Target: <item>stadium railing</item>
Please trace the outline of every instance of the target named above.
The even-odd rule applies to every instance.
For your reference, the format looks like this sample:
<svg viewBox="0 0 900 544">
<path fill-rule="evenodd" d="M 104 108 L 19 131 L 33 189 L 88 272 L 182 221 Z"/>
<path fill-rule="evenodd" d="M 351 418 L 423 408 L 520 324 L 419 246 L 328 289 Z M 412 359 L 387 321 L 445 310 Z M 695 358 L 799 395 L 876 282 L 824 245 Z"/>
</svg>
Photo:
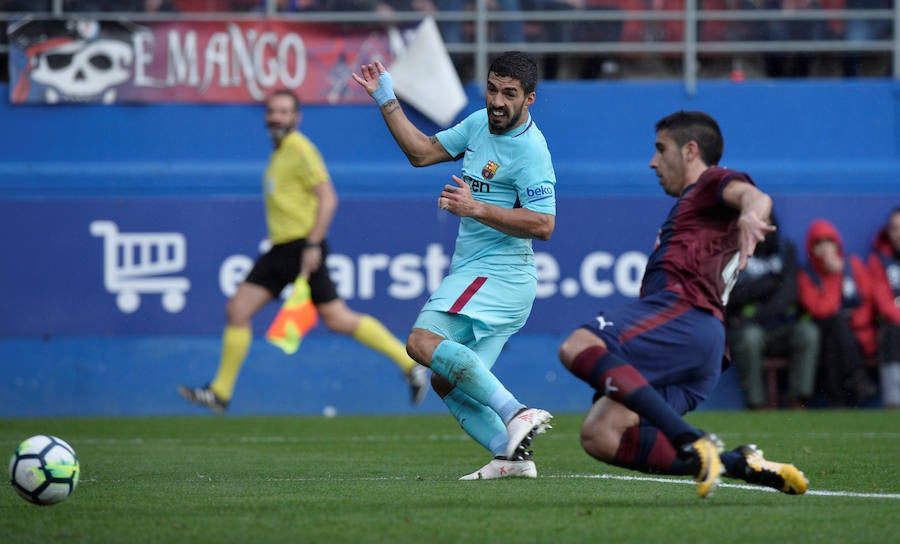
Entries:
<svg viewBox="0 0 900 544">
<path fill-rule="evenodd" d="M 439 11 L 433 14 L 438 23 L 459 21 L 465 26 L 464 41 L 445 44 L 451 54 L 472 66 L 472 74 L 485 74 L 491 55 L 513 48 L 539 56 L 564 56 L 577 59 L 612 56 L 631 59 L 666 59 L 676 70 L 650 72 L 649 77 L 669 79 L 675 77 L 682 79 L 688 93 L 693 95 L 699 78 L 745 77 L 740 62 L 754 56 L 775 54 L 878 55 L 886 59 L 884 75 L 898 80 L 900 75 L 900 4 L 888 9 L 811 9 L 788 11 L 777 9 L 740 9 L 739 0 L 662 0 L 654 3 L 663 9 L 647 9 L 649 3 L 641 0 L 586 0 L 584 8 L 556 10 L 534 9 L 511 12 L 489 9 L 489 0 L 470 0 L 466 10 L 457 12 Z M 0 10 L 0 22 L 30 17 L 80 17 L 101 20 L 124 18 L 135 21 L 172 20 L 196 21 L 273 19 L 295 21 L 368 25 L 412 25 L 423 18 L 423 12 L 395 12 L 387 16 L 370 12 L 278 11 L 278 0 L 262 0 L 258 3 L 242 2 L 245 11 L 185 11 L 148 13 L 136 11 L 67 12 L 63 0 L 50 0 L 46 2 L 25 3 L 32 11 Z M 767 40 L 764 32 L 746 32 L 747 27 L 761 28 L 771 23 L 825 24 L 838 29 L 853 20 L 891 22 L 891 35 L 877 39 L 850 40 L 833 31 L 826 39 Z M 492 29 L 505 21 L 522 21 L 526 28 L 526 42 L 506 42 L 496 38 Z M 545 25 L 570 23 L 576 27 L 564 39 L 548 38 Z M 724 69 L 703 72 L 700 67 L 716 59 L 725 60 Z M 219 9 L 228 2 L 184 2 L 188 5 Z M 8 47 L 3 33 L 0 55 L 6 57 Z M 258 6 L 253 11 L 245 10 L 250 5 Z M 17 2 L 6 2 L 7 9 Z M 532 8 L 547 4 L 533 3 Z M 43 10 L 32 7 L 44 4 Z"/>
</svg>

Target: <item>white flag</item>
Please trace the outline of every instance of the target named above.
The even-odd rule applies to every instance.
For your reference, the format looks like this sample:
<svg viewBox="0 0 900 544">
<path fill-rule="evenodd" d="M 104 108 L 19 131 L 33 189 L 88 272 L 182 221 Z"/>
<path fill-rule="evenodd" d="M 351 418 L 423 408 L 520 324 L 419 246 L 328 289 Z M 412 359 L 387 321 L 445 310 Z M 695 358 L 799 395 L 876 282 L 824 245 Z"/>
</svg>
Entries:
<svg viewBox="0 0 900 544">
<path fill-rule="evenodd" d="M 468 102 L 463 86 L 447 51 L 434 18 L 430 16 L 425 18 L 413 32 L 404 48 L 398 44 L 396 32 L 391 41 L 392 48 L 396 48 L 395 58 L 389 70 L 393 79 L 395 94 L 441 127 L 448 127 Z"/>
</svg>

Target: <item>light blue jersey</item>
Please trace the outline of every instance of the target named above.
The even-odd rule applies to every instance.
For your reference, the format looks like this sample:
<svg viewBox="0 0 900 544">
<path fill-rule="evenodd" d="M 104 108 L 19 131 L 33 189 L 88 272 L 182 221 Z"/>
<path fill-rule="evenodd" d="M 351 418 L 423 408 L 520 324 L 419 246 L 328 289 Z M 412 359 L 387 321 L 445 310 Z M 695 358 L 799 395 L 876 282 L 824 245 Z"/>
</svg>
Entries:
<svg viewBox="0 0 900 544">
<path fill-rule="evenodd" d="M 433 312 L 464 315 L 470 318 L 475 341 L 492 336 L 508 338 L 522 327 L 529 316 L 536 292 L 537 278 L 531 239 L 511 236 L 471 218 L 462 217 L 449 274 L 424 306 L 414 327 L 426 328 L 447 337 L 449 326 Z M 473 198 L 504 208 L 522 207 L 536 212 L 556 215 L 555 175 L 546 141 L 530 116 L 526 123 L 501 136 L 489 133 L 486 108 L 473 113 L 457 125 L 435 135 L 451 156 L 462 157 L 462 179 L 470 186 Z M 493 363 L 493 357 L 482 355 L 489 368 Z M 472 339 L 450 338 L 471 345 Z"/>
<path fill-rule="evenodd" d="M 537 212 L 554 215 L 556 211 L 555 190 L 555 174 L 545 138 L 529 115 L 527 122 L 502 136 L 489 133 L 486 108 L 471 114 L 457 125 L 438 133 L 436 137 L 452 157 L 462 156 L 462 179 L 470 186 L 473 198 L 504 208 L 523 207 Z M 473 218 L 463 217 L 461 221 L 451 268 L 462 267 L 477 259 L 484 259 L 487 264 L 522 264 L 524 255 L 533 266 L 532 239 L 511 236 L 485 225 Z"/>
</svg>

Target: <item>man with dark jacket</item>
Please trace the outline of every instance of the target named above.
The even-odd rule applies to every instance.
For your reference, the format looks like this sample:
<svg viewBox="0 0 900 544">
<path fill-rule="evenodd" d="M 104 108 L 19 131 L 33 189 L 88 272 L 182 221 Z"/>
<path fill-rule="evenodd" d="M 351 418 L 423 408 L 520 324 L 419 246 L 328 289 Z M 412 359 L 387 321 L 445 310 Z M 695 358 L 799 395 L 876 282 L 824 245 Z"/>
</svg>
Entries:
<svg viewBox="0 0 900 544">
<path fill-rule="evenodd" d="M 818 328 L 811 320 L 802 318 L 798 300 L 797 281 L 797 265 L 795 245 L 776 230 L 758 245 L 746 268 L 742 271 L 729 299 L 727 310 L 727 335 L 733 363 L 738 371 L 747 407 L 751 409 L 763 408 L 768 405 L 761 375 L 765 356 L 784 357 L 789 360 L 787 402 L 791 408 L 803 408 L 813 395 L 819 354 L 820 335 Z"/>
<path fill-rule="evenodd" d="M 868 263 L 872 284 L 873 300 L 878 326 L 878 353 L 881 391 L 883 404 L 887 407 L 900 408 L 900 206 L 891 212 L 887 222 L 876 235 Z"/>
</svg>

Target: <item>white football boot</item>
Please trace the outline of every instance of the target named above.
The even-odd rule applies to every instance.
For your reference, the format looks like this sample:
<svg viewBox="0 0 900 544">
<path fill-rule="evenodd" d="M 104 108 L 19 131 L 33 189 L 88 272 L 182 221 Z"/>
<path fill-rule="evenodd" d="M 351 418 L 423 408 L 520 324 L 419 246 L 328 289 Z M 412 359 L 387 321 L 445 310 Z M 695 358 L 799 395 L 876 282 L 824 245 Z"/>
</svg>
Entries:
<svg viewBox="0 0 900 544">
<path fill-rule="evenodd" d="M 521 460 L 511 461 L 501 457 L 493 459 L 483 467 L 475 472 L 461 477 L 459 480 L 473 480 L 494 479 L 510 477 L 537 478 L 536 466 L 532 460 Z"/>
<path fill-rule="evenodd" d="M 526 449 L 531 446 L 531 440 L 537 435 L 545 432 L 552 427 L 549 425 L 549 421 L 553 418 L 552 414 L 544 410 L 531 408 L 523 408 L 506 425 L 507 429 L 508 441 L 506 456 L 508 458 L 516 458 L 517 450 Z"/>
</svg>

